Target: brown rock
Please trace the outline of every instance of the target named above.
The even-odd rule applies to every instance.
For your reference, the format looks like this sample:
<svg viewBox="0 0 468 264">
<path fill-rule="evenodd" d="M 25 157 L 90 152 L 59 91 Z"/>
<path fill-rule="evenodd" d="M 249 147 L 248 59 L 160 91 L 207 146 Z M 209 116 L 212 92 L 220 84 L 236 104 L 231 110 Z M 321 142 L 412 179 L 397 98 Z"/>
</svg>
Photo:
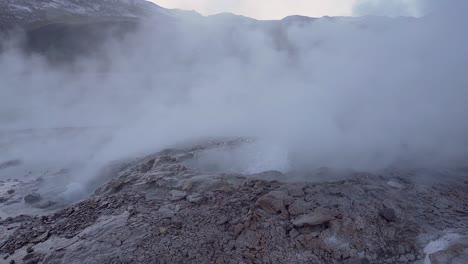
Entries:
<svg viewBox="0 0 468 264">
<path fill-rule="evenodd" d="M 314 204 L 312 202 L 308 202 L 301 200 L 295 200 L 288 208 L 289 214 L 294 216 L 298 215 L 305 214 L 309 213 L 313 208 Z"/>
<path fill-rule="evenodd" d="M 286 188 L 288 191 L 289 195 L 291 195 L 293 197 L 301 197 L 305 196 L 305 192 L 303 191 L 303 187 L 302 185 L 294 184 L 289 184 L 291 185 L 287 185 Z"/>
<path fill-rule="evenodd" d="M 293 199 L 293 198 L 284 192 L 280 191 L 273 191 L 269 193 L 268 193 L 261 197 L 257 200 L 256 204 L 265 211 L 270 214 L 279 214 L 283 216 L 288 216 L 288 212 L 286 209 L 286 205 L 290 205 L 292 203 Z"/>
</svg>

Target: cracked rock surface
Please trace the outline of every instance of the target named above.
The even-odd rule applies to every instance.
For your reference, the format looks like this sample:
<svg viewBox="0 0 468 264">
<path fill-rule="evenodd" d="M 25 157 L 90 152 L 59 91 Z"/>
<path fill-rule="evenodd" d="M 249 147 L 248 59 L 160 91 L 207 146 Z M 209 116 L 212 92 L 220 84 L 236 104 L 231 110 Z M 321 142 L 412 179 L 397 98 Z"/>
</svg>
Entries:
<svg viewBox="0 0 468 264">
<path fill-rule="evenodd" d="M 114 178 L 96 190 L 94 194 L 81 202 L 47 215 L 35 216 L 22 215 L 0 219 L 0 263 L 258 263 L 468 263 L 468 182 L 419 184 L 412 182 L 410 177 L 393 173 L 352 173 L 342 180 L 321 183 L 274 181 L 267 180 L 270 173 L 274 179 L 288 176 L 276 171 L 264 172 L 260 179 L 255 175 L 218 173 L 208 174 L 187 165 L 186 161 L 197 155 L 203 148 L 195 147 L 179 150 L 167 150 L 121 166 Z M 443 236 L 449 232 L 458 234 L 456 239 L 427 254 L 424 249 L 428 243 Z"/>
</svg>

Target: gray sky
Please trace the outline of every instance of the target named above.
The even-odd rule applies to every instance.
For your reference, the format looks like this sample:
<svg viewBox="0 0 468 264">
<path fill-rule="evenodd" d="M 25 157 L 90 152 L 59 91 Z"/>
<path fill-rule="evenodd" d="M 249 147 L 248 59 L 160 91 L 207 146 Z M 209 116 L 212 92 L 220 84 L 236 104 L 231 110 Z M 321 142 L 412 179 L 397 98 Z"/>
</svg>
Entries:
<svg viewBox="0 0 468 264">
<path fill-rule="evenodd" d="M 238 14 L 259 19 L 280 19 L 290 15 L 302 15 L 314 17 L 331 16 L 372 15 L 386 15 L 390 16 L 409 15 L 419 15 L 415 5 L 422 0 L 150 0 L 164 7 L 171 8 L 177 8 L 189 10 L 194 10 L 205 15 L 227 12 Z"/>
</svg>

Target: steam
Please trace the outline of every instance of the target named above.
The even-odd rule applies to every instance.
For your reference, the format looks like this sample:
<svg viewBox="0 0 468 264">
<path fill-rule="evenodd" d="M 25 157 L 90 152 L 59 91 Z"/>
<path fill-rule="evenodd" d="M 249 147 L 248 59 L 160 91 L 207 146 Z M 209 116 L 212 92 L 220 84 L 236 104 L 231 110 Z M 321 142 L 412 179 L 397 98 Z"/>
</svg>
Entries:
<svg viewBox="0 0 468 264">
<path fill-rule="evenodd" d="M 39 161 L 45 158 L 58 161 L 71 152 L 70 160 L 83 159 L 89 171 L 79 176 L 92 175 L 91 171 L 108 161 L 149 153 L 180 142 L 198 138 L 241 136 L 256 138 L 261 142 L 255 152 L 268 158 L 267 166 L 260 166 L 262 170 L 303 166 L 366 169 L 378 169 L 393 166 L 465 166 L 468 153 L 468 124 L 466 120 L 468 91 L 466 18 L 454 15 L 467 5 L 460 1 L 447 1 L 446 5 L 436 7 L 428 1 L 421 2 L 420 10 L 429 10 L 423 18 L 396 18 L 374 17 L 323 19 L 307 23 L 294 23 L 289 26 L 280 26 L 280 22 L 246 22 L 242 18 L 226 21 L 221 18 L 185 18 L 179 23 L 145 24 L 136 33 L 117 43 L 111 39 L 106 45 L 102 58 L 85 57 L 73 62 L 70 67 L 56 67 L 40 55 L 27 55 L 14 44 L 0 55 L 0 126 L 2 130 L 67 128 L 71 127 L 94 131 L 69 141 L 42 144 L 39 152 L 36 145 L 9 146 L 1 155 Z"/>
<path fill-rule="evenodd" d="M 423 6 L 424 0 L 394 0 L 390 1 L 378 0 L 359 0 L 354 7 L 354 13 L 358 15 L 369 15 L 388 16 L 392 17 L 405 16 L 419 16 L 423 15 L 424 10 Z"/>
</svg>

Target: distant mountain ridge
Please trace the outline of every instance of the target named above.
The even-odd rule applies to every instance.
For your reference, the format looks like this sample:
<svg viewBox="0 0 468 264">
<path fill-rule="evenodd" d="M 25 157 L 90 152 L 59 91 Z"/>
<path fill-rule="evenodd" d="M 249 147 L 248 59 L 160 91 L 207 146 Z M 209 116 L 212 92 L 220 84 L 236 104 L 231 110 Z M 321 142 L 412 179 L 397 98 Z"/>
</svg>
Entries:
<svg viewBox="0 0 468 264">
<path fill-rule="evenodd" d="M 153 3 L 143 0 L 2 0 L 0 3 L 0 29 L 6 30 L 19 27 L 31 27 L 38 23 L 42 23 L 45 21 L 53 21 L 64 17 L 79 16 L 89 18 L 103 17 L 126 18 L 130 19 L 143 18 L 157 15 L 165 17 L 172 16 L 172 12 Z"/>
<path fill-rule="evenodd" d="M 262 21 L 247 17 L 228 13 L 223 13 L 204 17 L 196 12 L 176 9 L 167 9 L 147 0 L 2 0 L 0 3 L 0 30 L 7 30 L 17 28 L 27 28 L 72 17 L 76 18 L 93 19 L 116 19 L 133 20 L 149 18 L 160 20 L 183 18 L 191 18 L 200 19 L 205 18 L 212 19 L 216 19 L 216 22 L 223 22 L 247 24 L 261 24 L 265 23 L 278 22 L 283 25 L 304 25 L 315 21 L 324 19 L 351 22 L 360 22 L 364 18 L 354 17 L 330 17 L 318 18 L 296 15 L 292 15 L 277 21 Z M 381 19 L 390 19 L 381 17 Z"/>
<path fill-rule="evenodd" d="M 167 23 L 174 20 L 178 11 L 166 9 L 145 0 L 0 0 L 0 32 L 22 32 L 22 39 L 25 50 L 46 55 L 54 61 L 68 61 L 78 56 L 94 53 L 100 53 L 99 49 L 109 35 L 116 37 L 121 37 L 135 31 L 142 20 L 154 19 L 156 22 Z M 3 45 L 0 41 L 0 50 Z"/>
<path fill-rule="evenodd" d="M 145 0 L 0 0 L 0 36 L 7 32 L 6 37 L 11 32 L 19 31 L 22 43 L 26 51 L 43 55 L 54 61 L 63 61 L 67 62 L 83 55 L 94 56 L 102 52 L 101 47 L 111 36 L 118 40 L 131 34 L 137 32 L 141 24 L 153 28 L 160 28 L 170 32 L 176 24 L 194 26 L 201 30 L 218 27 L 220 32 L 226 32 L 234 29 L 242 31 L 246 30 L 257 29 L 264 32 L 273 39 L 276 46 L 290 50 L 287 31 L 292 27 L 305 27 L 314 23 L 341 23 L 348 24 L 363 30 L 380 30 L 394 23 L 388 23 L 393 18 L 381 17 L 331 17 L 315 18 L 297 15 L 289 16 L 281 20 L 273 20 L 265 21 L 228 13 L 223 13 L 204 17 L 196 12 L 176 9 L 167 9 Z M 2 37 L 0 41 L 0 52 L 2 51 L 4 42 Z M 405 18 L 398 21 L 405 23 Z"/>
</svg>

